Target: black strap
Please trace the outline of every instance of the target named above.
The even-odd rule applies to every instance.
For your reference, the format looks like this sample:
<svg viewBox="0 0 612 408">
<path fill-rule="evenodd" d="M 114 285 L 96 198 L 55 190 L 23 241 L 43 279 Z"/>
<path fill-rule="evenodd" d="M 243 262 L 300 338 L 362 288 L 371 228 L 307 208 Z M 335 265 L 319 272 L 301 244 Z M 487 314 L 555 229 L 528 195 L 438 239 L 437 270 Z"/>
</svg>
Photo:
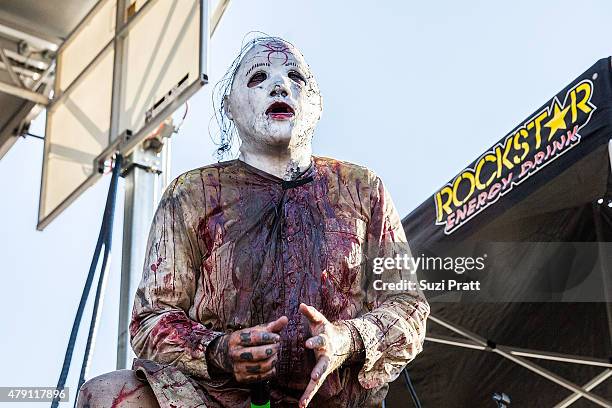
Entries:
<svg viewBox="0 0 612 408">
<path fill-rule="evenodd" d="M 291 180 L 287 181 L 283 180 L 281 183 L 282 189 L 285 190 L 303 185 L 314 180 L 312 176 L 309 176 L 304 178 L 296 180 Z"/>
</svg>

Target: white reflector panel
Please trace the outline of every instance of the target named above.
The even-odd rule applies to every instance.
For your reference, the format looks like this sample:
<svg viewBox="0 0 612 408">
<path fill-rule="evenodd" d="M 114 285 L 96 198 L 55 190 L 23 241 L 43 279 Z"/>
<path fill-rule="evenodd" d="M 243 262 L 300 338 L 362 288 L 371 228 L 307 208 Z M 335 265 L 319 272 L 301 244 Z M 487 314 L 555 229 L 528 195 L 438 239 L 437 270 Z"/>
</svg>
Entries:
<svg viewBox="0 0 612 408">
<path fill-rule="evenodd" d="M 109 47 L 91 70 L 87 71 L 60 103 L 51 106 L 47 119 L 45 151 L 39 219 L 44 219 L 60 206 L 69 196 L 98 171 L 93 169 L 94 159 L 108 146 L 113 62 L 114 51 Z"/>
<path fill-rule="evenodd" d="M 143 10 L 142 20 L 131 29 L 124 43 L 124 63 L 129 67 L 123 81 L 122 113 L 120 123 L 119 134 L 128 129 L 135 133 L 145 125 L 146 112 L 150 110 L 153 117 L 170 99 L 168 93 L 174 90 L 183 90 L 198 79 L 199 73 L 200 11 L 199 0 L 165 0 L 156 2 L 153 7 Z"/>
<path fill-rule="evenodd" d="M 83 23 L 79 26 L 77 35 L 73 35 L 61 48 L 59 53 L 60 65 L 57 73 L 57 77 L 56 81 L 59 81 L 59 90 L 64 91 L 72 82 L 86 67 L 94 58 L 114 36 L 115 32 L 115 26 L 116 0 L 104 0 L 101 4 L 97 5 L 95 9 L 88 15 Z"/>
<path fill-rule="evenodd" d="M 120 27 L 116 27 L 116 0 L 101 0 L 59 49 L 54 101 L 47 110 L 47 122 L 39 212 L 38 229 L 42 230 L 49 223 L 100 177 L 99 164 L 118 150 L 124 155 L 128 154 L 165 119 L 207 82 L 207 55 L 209 31 L 208 0 L 155 0 L 128 2 L 121 16 L 128 18 Z"/>
</svg>

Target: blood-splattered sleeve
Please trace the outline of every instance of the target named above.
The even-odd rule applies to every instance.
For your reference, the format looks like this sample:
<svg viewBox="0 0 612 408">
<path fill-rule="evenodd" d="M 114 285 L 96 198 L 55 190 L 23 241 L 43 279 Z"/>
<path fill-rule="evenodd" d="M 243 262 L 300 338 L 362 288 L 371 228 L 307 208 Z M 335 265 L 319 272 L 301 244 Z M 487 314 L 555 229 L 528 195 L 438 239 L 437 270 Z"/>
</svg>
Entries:
<svg viewBox="0 0 612 408">
<path fill-rule="evenodd" d="M 413 359 L 422 349 L 425 337 L 426 320 L 430 312 L 428 303 L 420 290 L 376 290 L 373 281 L 377 280 L 387 283 L 412 281 L 416 288 L 417 279 L 415 272 L 400 268 L 387 268 L 381 273 L 373 273 L 372 263 L 374 258 L 395 258 L 397 254 L 411 256 L 410 249 L 397 211 L 380 178 L 372 174 L 372 184 L 370 200 L 371 205 L 370 218 L 368 225 L 368 248 L 369 266 L 366 271 L 365 287 L 366 295 L 366 313 L 359 317 L 348 321 L 356 328 L 362 338 L 365 349 L 365 361 L 358 375 L 359 382 L 365 388 L 373 388 L 396 379 L 407 363 Z"/>
<path fill-rule="evenodd" d="M 130 327 L 131 344 L 138 357 L 174 366 L 190 375 L 210 380 L 205 357 L 206 349 L 211 340 L 225 333 L 210 330 L 188 317 L 188 312 L 193 303 L 196 290 L 198 250 L 195 238 L 189 234 L 189 230 L 186 225 L 185 203 L 190 202 L 190 193 L 181 176 L 173 181 L 166 190 L 157 209 L 150 229 L 142 279 L 135 296 Z"/>
</svg>

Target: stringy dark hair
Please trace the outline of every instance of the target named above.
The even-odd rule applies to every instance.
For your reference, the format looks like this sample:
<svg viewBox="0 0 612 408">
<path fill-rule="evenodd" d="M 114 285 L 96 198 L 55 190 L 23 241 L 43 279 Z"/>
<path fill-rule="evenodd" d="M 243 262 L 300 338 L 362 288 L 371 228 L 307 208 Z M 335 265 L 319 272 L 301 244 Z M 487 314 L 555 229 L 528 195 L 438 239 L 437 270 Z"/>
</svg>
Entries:
<svg viewBox="0 0 612 408">
<path fill-rule="evenodd" d="M 245 55 L 256 45 L 273 41 L 283 42 L 293 47 L 290 42 L 282 38 L 274 36 L 270 36 L 261 32 L 251 32 L 246 35 L 238 54 L 222 78 L 216 84 L 213 89 L 212 101 L 214 114 L 218 127 L 215 132 L 210 132 L 212 140 L 217 146 L 215 155 L 219 161 L 229 155 L 233 155 L 237 153 L 237 146 L 233 145 L 239 139 L 237 129 L 232 120 L 230 120 L 225 111 L 226 96 L 229 96 L 235 76 Z M 247 38 L 255 36 L 252 40 Z"/>
</svg>

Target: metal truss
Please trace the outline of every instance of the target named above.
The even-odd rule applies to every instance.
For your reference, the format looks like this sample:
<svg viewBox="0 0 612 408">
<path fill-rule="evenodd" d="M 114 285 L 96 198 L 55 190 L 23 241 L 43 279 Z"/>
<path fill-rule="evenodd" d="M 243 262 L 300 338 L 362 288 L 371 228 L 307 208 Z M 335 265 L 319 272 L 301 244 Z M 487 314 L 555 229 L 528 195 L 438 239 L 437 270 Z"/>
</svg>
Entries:
<svg viewBox="0 0 612 408">
<path fill-rule="evenodd" d="M 526 349 L 495 344 L 480 336 L 437 316 L 429 315 L 430 320 L 458 334 L 464 338 L 429 335 L 425 337 L 427 341 L 461 347 L 493 352 L 573 392 L 570 396 L 553 407 L 562 408 L 569 406 L 581 398 L 585 398 L 602 407 L 612 407 L 612 402 L 592 393 L 591 390 L 612 376 L 612 362 L 603 359 Z M 525 358 L 533 358 L 551 360 L 570 363 L 603 367 L 605 368 L 600 374 L 582 386 L 576 384 L 552 372 Z"/>
<path fill-rule="evenodd" d="M 32 58 L 26 58 L 13 50 L 7 48 L 2 45 L 0 48 L 0 68 L 8 73 L 11 82 L 0 81 L 0 91 L 44 106 L 49 105 L 49 98 L 45 95 L 37 91 L 41 83 L 48 83 L 49 76 L 52 72 L 54 65 Z M 0 22 L 0 34 L 12 38 L 16 39 L 27 46 L 52 53 L 57 49 L 57 45 L 44 39 L 38 38 L 32 35 L 7 26 Z M 18 66 L 14 64 L 16 62 L 24 66 Z M 26 77 L 26 80 L 22 80 L 20 76 Z"/>
</svg>

